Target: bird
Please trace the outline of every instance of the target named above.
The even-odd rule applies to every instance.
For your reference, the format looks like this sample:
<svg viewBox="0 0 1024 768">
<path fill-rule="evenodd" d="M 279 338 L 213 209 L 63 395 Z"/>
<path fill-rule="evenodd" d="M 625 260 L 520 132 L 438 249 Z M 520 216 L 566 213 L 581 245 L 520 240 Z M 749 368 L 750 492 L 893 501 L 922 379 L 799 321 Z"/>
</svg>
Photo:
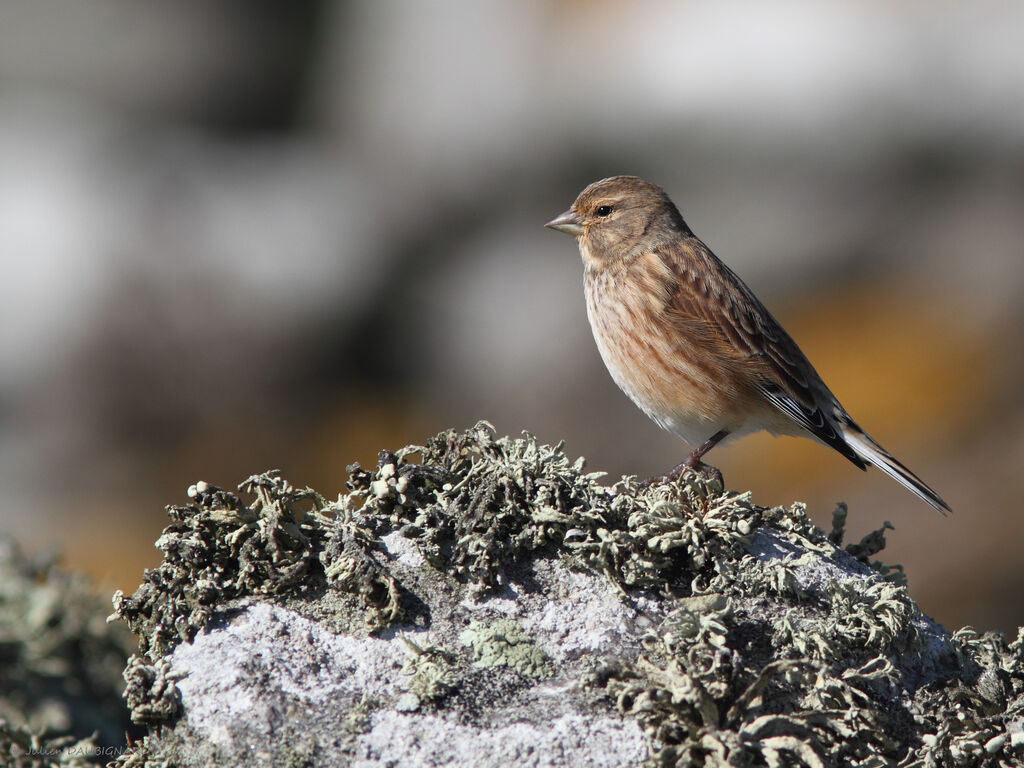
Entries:
<svg viewBox="0 0 1024 768">
<path fill-rule="evenodd" d="M 746 284 L 695 235 L 663 188 L 636 176 L 611 176 L 588 185 L 569 208 L 544 226 L 577 238 L 583 263 L 587 314 L 600 355 L 615 382 L 655 423 L 697 448 L 663 478 L 674 479 L 687 470 L 718 472 L 703 463 L 703 456 L 724 440 L 763 430 L 772 434 L 809 437 L 832 448 L 862 470 L 874 465 L 944 515 L 953 510 L 936 492 L 856 424 L 798 346 Z"/>
</svg>

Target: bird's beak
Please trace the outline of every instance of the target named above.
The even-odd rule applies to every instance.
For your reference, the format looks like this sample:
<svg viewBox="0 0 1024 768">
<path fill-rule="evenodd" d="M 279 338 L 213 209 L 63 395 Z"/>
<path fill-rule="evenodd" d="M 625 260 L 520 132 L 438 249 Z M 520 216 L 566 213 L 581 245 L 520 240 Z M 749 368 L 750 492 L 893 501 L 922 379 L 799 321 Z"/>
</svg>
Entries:
<svg viewBox="0 0 1024 768">
<path fill-rule="evenodd" d="M 584 232 L 581 219 L 575 212 L 570 209 L 545 224 L 544 226 L 563 233 L 576 237 L 580 236 Z"/>
</svg>

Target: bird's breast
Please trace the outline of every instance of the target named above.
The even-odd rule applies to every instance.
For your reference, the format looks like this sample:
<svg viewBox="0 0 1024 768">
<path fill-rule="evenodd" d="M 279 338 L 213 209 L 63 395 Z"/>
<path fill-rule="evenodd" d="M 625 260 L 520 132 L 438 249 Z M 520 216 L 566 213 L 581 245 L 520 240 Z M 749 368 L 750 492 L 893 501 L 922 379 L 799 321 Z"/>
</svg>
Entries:
<svg viewBox="0 0 1024 768">
<path fill-rule="evenodd" d="M 617 385 L 656 423 L 692 444 L 702 442 L 720 429 L 738 431 L 745 421 L 746 398 L 730 368 L 734 363 L 715 356 L 699 339 L 688 338 L 679 332 L 668 311 L 672 276 L 655 264 L 641 265 L 620 272 L 587 270 L 585 288 L 588 317 L 601 357 Z"/>
</svg>

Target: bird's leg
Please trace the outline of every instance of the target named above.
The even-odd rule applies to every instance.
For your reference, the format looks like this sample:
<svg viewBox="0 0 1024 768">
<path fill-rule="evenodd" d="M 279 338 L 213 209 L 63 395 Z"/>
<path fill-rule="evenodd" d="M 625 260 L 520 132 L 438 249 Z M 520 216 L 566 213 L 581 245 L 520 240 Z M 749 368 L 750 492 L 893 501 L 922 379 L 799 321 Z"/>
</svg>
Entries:
<svg viewBox="0 0 1024 768">
<path fill-rule="evenodd" d="M 712 471 L 721 477 L 720 471 L 703 463 L 702 458 L 706 454 L 716 445 L 729 434 L 728 430 L 722 430 L 718 431 L 692 452 L 683 463 L 686 466 L 700 472 Z"/>
<path fill-rule="evenodd" d="M 661 477 L 654 477 L 647 480 L 645 484 L 651 484 L 656 481 L 670 482 L 675 480 L 688 469 L 714 478 L 724 487 L 723 477 L 721 471 L 714 467 L 704 464 L 702 460 L 704 455 L 729 434 L 727 430 L 720 430 L 699 446 L 682 462 Z"/>
</svg>

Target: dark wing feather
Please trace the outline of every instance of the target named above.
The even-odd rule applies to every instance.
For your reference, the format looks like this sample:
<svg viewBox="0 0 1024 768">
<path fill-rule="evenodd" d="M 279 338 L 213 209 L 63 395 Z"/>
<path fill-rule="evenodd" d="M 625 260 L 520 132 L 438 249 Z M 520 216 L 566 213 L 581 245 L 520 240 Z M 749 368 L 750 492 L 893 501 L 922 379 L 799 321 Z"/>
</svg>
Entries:
<svg viewBox="0 0 1024 768">
<path fill-rule="evenodd" d="M 745 357 L 759 368 L 756 386 L 765 399 L 823 442 L 836 450 L 861 469 L 868 467 L 843 439 L 829 413 L 846 413 L 797 345 L 740 278 L 706 248 L 697 238 L 693 237 L 683 246 L 671 246 L 658 253 L 678 278 L 666 309 L 695 340 L 716 338 L 728 344 L 738 357 Z M 676 252 L 681 247 L 686 253 Z"/>
</svg>

